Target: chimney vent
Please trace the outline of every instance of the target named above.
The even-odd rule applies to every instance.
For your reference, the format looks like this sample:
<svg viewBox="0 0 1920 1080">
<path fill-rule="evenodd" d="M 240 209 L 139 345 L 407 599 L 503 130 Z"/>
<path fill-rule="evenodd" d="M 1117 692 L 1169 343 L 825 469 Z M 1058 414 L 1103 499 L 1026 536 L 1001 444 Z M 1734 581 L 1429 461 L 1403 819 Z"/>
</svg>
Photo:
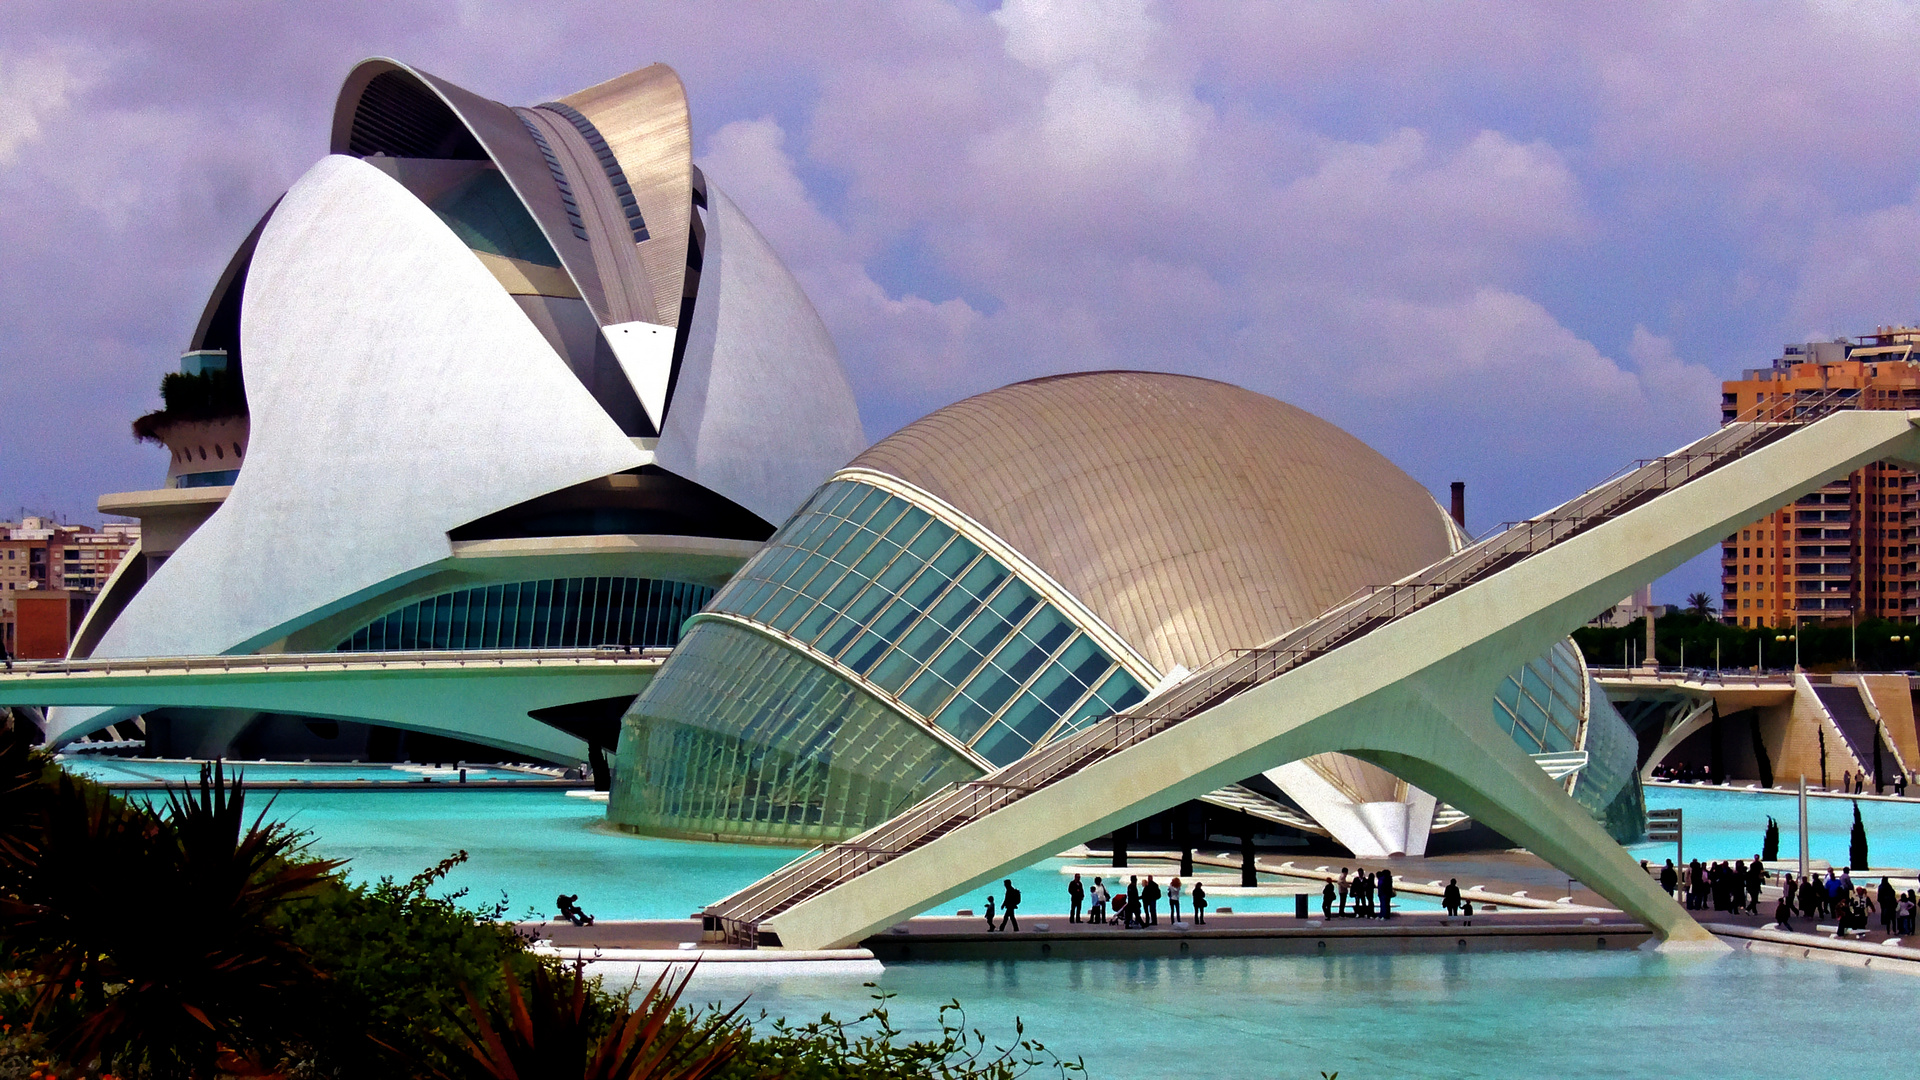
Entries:
<svg viewBox="0 0 1920 1080">
<path fill-rule="evenodd" d="M 1456 524 L 1465 532 L 1466 526 L 1465 486 L 1464 481 L 1453 481 L 1450 486 L 1451 496 L 1451 505 L 1450 514 Z"/>
</svg>

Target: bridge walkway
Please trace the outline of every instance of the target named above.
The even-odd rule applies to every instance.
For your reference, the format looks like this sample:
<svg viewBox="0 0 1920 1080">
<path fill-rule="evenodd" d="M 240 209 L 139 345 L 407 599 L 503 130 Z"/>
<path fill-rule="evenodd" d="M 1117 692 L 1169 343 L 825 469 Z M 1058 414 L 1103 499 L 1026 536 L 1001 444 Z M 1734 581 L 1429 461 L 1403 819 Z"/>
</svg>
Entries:
<svg viewBox="0 0 1920 1080">
<path fill-rule="evenodd" d="M 1331 656 L 1472 587 L 1511 572 L 1535 558 L 1799 433 L 1852 408 L 1852 399 L 1838 392 L 1796 402 L 1791 415 L 1738 420 L 1671 455 L 1642 462 L 1563 505 L 1463 549 L 1402 581 L 1366 591 L 1260 648 L 1229 652 L 1167 691 L 1123 713 L 1109 717 L 980 779 L 952 786 L 859 836 L 806 854 L 770 876 L 706 908 L 708 923 L 733 943 L 750 946 L 777 941 L 780 928 L 765 925 L 805 905 L 816 913 L 805 920 L 782 919 L 810 937 L 837 933 L 837 924 L 814 901 L 974 826 L 1229 703 L 1315 660 Z M 1785 480 L 1804 486 L 1867 452 L 1881 451 L 1913 433 L 1910 414 L 1896 414 L 1868 430 L 1841 432 L 1819 442 L 1817 476 Z M 1676 907 L 1657 912 L 1664 933 L 1695 925 Z M 881 902 L 868 895 L 854 921 L 875 915 Z M 971 880 L 940 888 L 942 894 L 972 886 Z M 782 942 L 793 947 L 819 947 L 819 940 Z M 937 894 L 912 899 L 922 906 L 943 898 Z M 1133 803 L 1137 808 L 1153 799 L 1147 794 Z M 1374 759 L 1382 762 L 1396 755 L 1384 751 Z M 1641 897 L 1636 906 L 1658 903 Z"/>
</svg>

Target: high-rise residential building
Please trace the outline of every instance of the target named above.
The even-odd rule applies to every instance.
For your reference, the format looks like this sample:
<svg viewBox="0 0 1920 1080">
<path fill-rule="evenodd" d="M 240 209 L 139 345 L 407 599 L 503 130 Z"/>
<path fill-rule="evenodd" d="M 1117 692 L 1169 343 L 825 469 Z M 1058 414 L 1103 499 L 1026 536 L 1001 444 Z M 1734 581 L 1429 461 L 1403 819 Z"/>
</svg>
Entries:
<svg viewBox="0 0 1920 1080">
<path fill-rule="evenodd" d="M 1802 622 L 1881 618 L 1913 623 L 1920 613 L 1920 545 L 1916 545 L 1916 474 L 1891 464 L 1877 462 L 1840 478 L 1726 537 L 1722 549 L 1722 618 L 1726 623 L 1747 627 L 1796 625 Z M 1723 421 L 1788 414 L 1798 401 L 1829 392 L 1857 395 L 1859 407 L 1869 409 L 1920 409 L 1920 327 L 1886 326 L 1858 339 L 1787 346 L 1770 367 L 1743 371 L 1741 379 L 1723 382 Z"/>
<path fill-rule="evenodd" d="M 50 658 L 64 655 L 79 618 L 139 539 L 140 525 L 129 523 L 109 523 L 99 528 L 83 525 L 63 525 L 43 516 L 24 516 L 20 521 L 0 521 L 0 641 L 9 655 L 27 658 Z M 44 603 L 23 605 L 19 602 L 28 597 Z"/>
</svg>

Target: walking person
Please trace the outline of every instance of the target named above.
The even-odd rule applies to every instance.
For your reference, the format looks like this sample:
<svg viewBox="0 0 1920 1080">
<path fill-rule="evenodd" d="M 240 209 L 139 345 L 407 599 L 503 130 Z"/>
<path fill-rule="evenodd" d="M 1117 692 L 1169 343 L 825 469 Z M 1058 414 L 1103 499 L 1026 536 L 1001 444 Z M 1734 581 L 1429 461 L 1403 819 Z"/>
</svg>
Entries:
<svg viewBox="0 0 1920 1080">
<path fill-rule="evenodd" d="M 1167 897 L 1169 902 L 1170 922 L 1176 924 L 1180 922 L 1181 915 L 1180 910 L 1183 891 L 1183 885 L 1180 878 L 1176 877 L 1171 881 L 1167 891 Z"/>
<path fill-rule="evenodd" d="M 1021 900 L 1021 894 L 1013 885 L 1010 879 L 1003 879 L 1004 893 L 1001 904 L 1002 912 L 1001 930 L 1005 932 L 1010 924 L 1014 933 L 1019 931 L 1016 913 Z"/>
<path fill-rule="evenodd" d="M 1195 925 L 1204 925 L 1204 916 L 1205 910 L 1208 905 L 1207 898 L 1202 883 L 1197 881 L 1193 885 L 1191 902 L 1193 908 Z"/>
<path fill-rule="evenodd" d="M 1072 877 L 1067 888 L 1070 901 L 1070 924 L 1078 924 L 1082 922 L 1081 912 L 1085 894 L 1085 887 L 1082 883 L 1080 874 L 1076 873 Z"/>
<path fill-rule="evenodd" d="M 1462 900 L 1461 893 L 1457 883 L 1457 878 L 1451 878 L 1443 893 L 1443 907 L 1450 918 L 1458 915 Z"/>
<path fill-rule="evenodd" d="M 992 894 L 988 894 L 985 901 L 985 916 L 987 927 L 987 932 L 993 932 L 997 931 L 995 909 L 995 902 Z"/>
<path fill-rule="evenodd" d="M 1158 926 L 1158 905 L 1163 893 L 1162 889 L 1155 881 L 1153 875 L 1148 875 L 1146 883 L 1142 889 L 1141 896 L 1144 908 L 1144 925 Z"/>
</svg>

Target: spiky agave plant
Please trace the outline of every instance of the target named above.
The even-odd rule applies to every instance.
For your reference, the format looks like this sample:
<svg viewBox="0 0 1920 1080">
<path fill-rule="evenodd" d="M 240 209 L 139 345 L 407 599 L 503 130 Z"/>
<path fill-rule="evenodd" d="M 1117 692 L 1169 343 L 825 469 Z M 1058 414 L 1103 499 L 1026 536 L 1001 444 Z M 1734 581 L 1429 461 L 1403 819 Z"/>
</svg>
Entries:
<svg viewBox="0 0 1920 1080">
<path fill-rule="evenodd" d="M 210 1077 L 219 1058 L 271 1056 L 286 1037 L 317 974 L 270 917 L 282 903 L 314 886 L 339 864 L 298 859 L 301 836 L 260 814 L 247 823 L 243 785 L 216 766 L 203 771 L 198 787 L 169 792 L 165 815 L 58 775 L 49 794 L 42 842 L 16 874 L 16 892 L 0 899 L 0 916 L 18 956 L 29 957 L 36 1017 L 46 1017 L 54 1045 L 68 1062 L 137 1069 L 155 1077 Z"/>
<path fill-rule="evenodd" d="M 564 968 L 546 963 L 532 969 L 526 994 L 511 970 L 506 970 L 504 1000 L 491 1010 L 469 992 L 470 1023 L 457 1023 L 450 1056 L 456 1063 L 455 1080 L 700 1080 L 732 1061 L 748 1038 L 748 1030 L 735 1019 L 743 1002 L 727 1012 L 696 1022 L 675 1014 L 693 969 L 675 979 L 670 971 L 661 974 L 637 1005 L 614 1008 L 611 1017 L 600 1012 L 587 988 L 581 963 Z"/>
</svg>

